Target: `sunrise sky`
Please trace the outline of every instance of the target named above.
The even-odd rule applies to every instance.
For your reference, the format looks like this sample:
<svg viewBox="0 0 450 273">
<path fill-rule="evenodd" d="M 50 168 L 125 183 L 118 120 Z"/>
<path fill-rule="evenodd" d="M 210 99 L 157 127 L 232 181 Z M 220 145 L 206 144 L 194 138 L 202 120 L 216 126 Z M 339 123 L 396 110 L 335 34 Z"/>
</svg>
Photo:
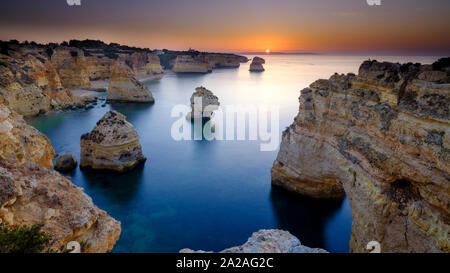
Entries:
<svg viewBox="0 0 450 273">
<path fill-rule="evenodd" d="M 82 5 L 78 7 L 69 7 L 65 0 L 19 0 L 9 1 L 1 0 L 0 33 L 0 40 L 14 39 L 41 42 L 59 42 L 72 39 L 95 39 L 135 46 L 154 48 L 185 49 L 191 47 L 199 50 L 233 52 L 262 51 L 266 50 L 287 52 L 350 53 L 429 53 L 450 54 L 450 0 L 381 0 L 381 6 L 369 6 L 365 0 L 125 0 L 81 0 Z"/>
</svg>

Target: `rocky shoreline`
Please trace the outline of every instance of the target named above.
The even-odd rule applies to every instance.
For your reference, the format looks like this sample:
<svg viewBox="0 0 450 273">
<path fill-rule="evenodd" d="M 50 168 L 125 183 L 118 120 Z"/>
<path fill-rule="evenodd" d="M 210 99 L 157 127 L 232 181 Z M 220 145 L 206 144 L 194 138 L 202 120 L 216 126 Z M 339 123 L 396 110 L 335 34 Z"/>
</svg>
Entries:
<svg viewBox="0 0 450 273">
<path fill-rule="evenodd" d="M 350 247 L 352 252 L 365 252 L 368 241 L 379 241 L 383 252 L 450 252 L 449 196 L 450 156 L 450 62 L 448 58 L 440 60 L 432 65 L 382 63 L 375 61 L 367 61 L 362 64 L 358 74 L 334 75 L 328 80 L 318 80 L 301 91 L 299 112 L 293 124 L 284 131 L 279 153 L 272 169 L 272 184 L 300 194 L 318 198 L 340 198 L 347 195 L 352 208 L 353 221 Z"/>
</svg>

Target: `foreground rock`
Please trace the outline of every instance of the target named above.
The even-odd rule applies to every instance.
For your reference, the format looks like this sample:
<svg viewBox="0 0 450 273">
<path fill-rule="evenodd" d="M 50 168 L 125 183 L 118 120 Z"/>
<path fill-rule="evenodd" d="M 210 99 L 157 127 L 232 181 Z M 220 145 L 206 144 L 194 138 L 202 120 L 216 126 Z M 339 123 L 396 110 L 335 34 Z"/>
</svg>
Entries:
<svg viewBox="0 0 450 273">
<path fill-rule="evenodd" d="M 134 76 L 133 72 L 127 65 L 123 64 L 115 64 L 111 70 L 111 76 L 107 99 L 109 101 L 117 101 L 140 102 L 154 102 L 154 99 L 148 87 L 138 81 Z"/>
<path fill-rule="evenodd" d="M 191 104 L 191 112 L 187 115 L 187 119 L 207 119 L 212 117 L 213 111 L 217 110 L 220 104 L 218 100 L 218 97 L 214 95 L 211 91 L 203 87 L 198 87 L 192 95 L 190 100 Z"/>
<path fill-rule="evenodd" d="M 108 111 L 97 123 L 93 130 L 89 133 L 82 135 L 81 140 L 81 152 L 80 167 L 98 170 L 112 170 L 122 172 L 132 169 L 140 163 L 146 160 L 142 153 L 142 149 L 139 140 L 139 136 L 131 123 L 127 122 L 125 116 L 115 111 Z"/>
<path fill-rule="evenodd" d="M 54 151 L 47 138 L 34 128 L 26 124 L 20 116 L 6 106 L 0 105 L 0 138 L 2 139 L 0 147 L 0 223 L 7 225 L 31 225 L 44 222 L 42 230 L 51 236 L 50 247 L 55 250 L 63 250 L 69 241 L 87 242 L 91 245 L 85 252 L 103 252 L 110 251 L 119 237 L 121 232 L 120 223 L 94 205 L 90 197 L 85 194 L 82 189 L 75 186 L 66 178 L 54 171 L 49 170 L 52 166 Z"/>
<path fill-rule="evenodd" d="M 266 63 L 264 62 L 266 61 L 262 58 L 255 56 L 252 60 L 252 64 L 251 62 L 249 71 L 254 72 L 260 72 L 265 71 L 265 70 L 262 64 Z"/>
<path fill-rule="evenodd" d="M 57 157 L 56 162 L 54 169 L 61 172 L 66 172 L 71 171 L 76 168 L 77 164 L 77 161 L 75 157 L 72 153 L 67 153 Z"/>
<path fill-rule="evenodd" d="M 329 253 L 325 250 L 316 248 L 310 248 L 302 245 L 299 239 L 298 239 L 287 231 L 271 229 L 273 230 L 261 230 L 252 234 L 246 243 L 240 246 L 229 248 L 219 252 L 221 253 Z M 179 253 L 205 253 L 205 251 L 196 251 L 189 249 L 182 249 Z"/>
<path fill-rule="evenodd" d="M 176 57 L 172 71 L 176 73 L 208 73 L 212 71 L 212 67 L 208 62 L 199 60 L 195 60 L 195 59 L 188 55 L 180 55 Z"/>
<path fill-rule="evenodd" d="M 334 75 L 328 80 L 318 80 L 301 92 L 299 113 L 294 122 L 283 134 L 280 151 L 272 169 L 272 183 L 301 194 L 319 198 L 338 198 L 346 194 L 351 204 L 353 219 L 350 247 L 352 252 L 364 252 L 368 241 L 379 241 L 382 252 L 450 252 L 449 234 L 450 188 L 450 96 L 449 65 L 432 65 L 380 63 L 375 61 L 366 61 L 360 66 L 359 75 Z"/>
</svg>

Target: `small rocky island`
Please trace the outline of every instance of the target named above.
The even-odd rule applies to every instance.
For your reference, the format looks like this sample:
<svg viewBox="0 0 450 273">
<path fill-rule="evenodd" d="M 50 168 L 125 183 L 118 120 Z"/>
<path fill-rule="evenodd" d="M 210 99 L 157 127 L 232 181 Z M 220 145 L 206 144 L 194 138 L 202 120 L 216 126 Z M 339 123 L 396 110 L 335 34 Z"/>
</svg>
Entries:
<svg viewBox="0 0 450 273">
<path fill-rule="evenodd" d="M 147 86 L 139 82 L 134 76 L 134 74 L 130 67 L 129 68 L 126 64 L 118 63 L 111 68 L 111 75 L 107 99 L 109 101 L 115 101 L 138 102 L 155 102 L 151 92 Z"/>
<path fill-rule="evenodd" d="M 271 172 L 273 185 L 279 186 L 299 194 L 323 199 L 348 197 L 352 208 L 353 221 L 350 248 L 351 252 L 366 252 L 366 246 L 371 241 L 378 241 L 382 246 L 382 252 L 450 252 L 450 190 L 450 58 L 443 58 L 431 65 L 390 63 L 386 62 L 366 61 L 360 66 L 358 74 L 334 75 L 328 80 L 320 79 L 301 91 L 299 112 L 292 125 L 284 131 L 279 153 Z"/>
<path fill-rule="evenodd" d="M 220 104 L 217 96 L 214 95 L 213 92 L 203 87 L 198 87 L 192 95 L 190 99 L 191 107 L 191 112 L 185 117 L 189 120 L 196 119 L 208 119 L 212 117 L 213 111 L 217 110 Z"/>
<path fill-rule="evenodd" d="M 249 71 L 254 72 L 261 72 L 265 71 L 263 64 L 265 64 L 265 60 L 263 58 L 256 56 L 252 59 L 252 64 L 251 62 Z"/>
<path fill-rule="evenodd" d="M 81 148 L 81 152 L 80 167 L 98 170 L 111 170 L 119 172 L 124 172 L 130 170 L 146 160 L 145 156 L 142 154 L 142 150 L 138 135 L 133 125 L 127 121 L 125 116 L 115 111 L 108 111 L 97 123 L 93 130 L 89 133 L 82 135 L 80 144 Z"/>
<path fill-rule="evenodd" d="M 310 248 L 301 244 L 300 240 L 287 231 L 272 229 L 270 230 L 261 230 L 252 234 L 245 244 L 220 251 L 220 253 L 329 253 L 325 250 L 316 248 Z M 182 249 L 179 253 L 209 253 L 201 250 L 197 251 L 189 249 Z"/>
</svg>

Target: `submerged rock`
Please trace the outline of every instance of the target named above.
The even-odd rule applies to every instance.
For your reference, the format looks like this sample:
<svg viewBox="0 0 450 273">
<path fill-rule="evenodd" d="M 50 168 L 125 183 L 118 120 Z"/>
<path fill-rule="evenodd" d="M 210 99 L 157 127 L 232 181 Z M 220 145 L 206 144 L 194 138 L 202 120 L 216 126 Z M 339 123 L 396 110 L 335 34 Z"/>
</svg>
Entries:
<svg viewBox="0 0 450 273">
<path fill-rule="evenodd" d="M 450 198 L 449 194 L 450 182 L 450 89 L 447 66 L 441 60 L 438 71 L 419 64 L 398 64 L 366 60 L 361 66 L 358 74 L 334 75 L 328 80 L 318 80 L 301 91 L 299 112 L 292 125 L 284 131 L 279 153 L 271 171 L 273 184 L 303 195 L 319 198 L 339 198 L 347 195 L 352 208 L 353 221 L 350 248 L 352 252 L 367 252 L 366 247 L 370 241 L 379 241 L 382 252 L 450 252 Z"/>
<path fill-rule="evenodd" d="M 134 74 L 130 67 L 124 64 L 119 63 L 114 65 L 111 69 L 111 76 L 107 99 L 109 101 L 116 101 L 139 102 L 155 102 L 151 92 L 148 87 L 138 81 L 134 76 Z"/>
<path fill-rule="evenodd" d="M 81 152 L 80 167 L 98 170 L 112 170 L 122 172 L 129 170 L 133 168 L 140 163 L 146 160 L 145 156 L 142 153 L 142 149 L 140 144 L 139 137 L 133 125 L 127 121 L 125 116 L 115 111 L 108 111 L 97 123 L 93 130 L 89 133 L 82 135 L 81 140 Z"/>
<path fill-rule="evenodd" d="M 262 58 L 255 56 L 252 60 L 252 64 L 251 62 L 249 71 L 254 72 L 261 72 L 265 70 L 262 64 L 266 63 L 264 62 L 266 61 Z"/>
<path fill-rule="evenodd" d="M 190 100 L 191 104 L 191 112 L 187 115 L 187 119 L 204 119 L 211 118 L 213 114 L 213 111 L 217 110 L 220 104 L 218 100 L 218 97 L 214 95 L 211 91 L 203 87 L 198 87 L 192 95 Z"/>
<path fill-rule="evenodd" d="M 329 253 L 325 250 L 316 248 L 310 248 L 302 245 L 299 239 L 294 236 L 287 231 L 273 229 L 269 230 L 261 230 L 252 234 L 252 236 L 248 239 L 246 243 L 240 246 L 230 248 L 220 251 L 220 253 Z M 205 253 L 205 251 L 196 251 L 189 249 L 182 249 L 179 253 Z"/>
<path fill-rule="evenodd" d="M 77 161 L 75 157 L 72 153 L 67 153 L 57 157 L 56 162 L 54 169 L 61 172 L 67 172 L 72 170 L 76 168 L 77 164 Z"/>
</svg>

